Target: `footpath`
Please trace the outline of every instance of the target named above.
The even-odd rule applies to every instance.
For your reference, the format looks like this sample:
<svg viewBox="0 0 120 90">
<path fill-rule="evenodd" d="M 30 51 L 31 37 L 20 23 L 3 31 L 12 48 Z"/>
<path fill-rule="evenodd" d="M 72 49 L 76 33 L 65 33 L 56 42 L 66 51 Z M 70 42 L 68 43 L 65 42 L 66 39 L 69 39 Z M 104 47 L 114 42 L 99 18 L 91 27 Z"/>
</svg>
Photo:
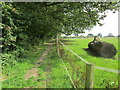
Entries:
<svg viewBox="0 0 120 90">
<path fill-rule="evenodd" d="M 37 78 L 35 79 L 33 80 L 36 81 L 38 80 L 36 79 L 39 78 L 39 69 L 40 65 L 44 60 L 47 55 L 51 49 L 52 47 L 52 43 L 49 43 L 47 48 L 46 49 L 37 61 L 36 61 L 35 65 L 36 66 L 27 71 L 24 77 L 25 77 L 25 80 L 27 80 L 31 78 L 32 77 Z M 49 67 L 46 67 L 46 71 L 44 78 L 45 76 L 46 78 L 46 80 L 43 80 L 40 82 L 45 83 L 41 86 L 37 85 L 36 87 L 42 88 L 46 88 L 47 86 L 47 76 L 49 72 L 49 69 L 47 69 Z M 29 88 L 31 87 L 27 87 L 25 88 Z"/>
</svg>

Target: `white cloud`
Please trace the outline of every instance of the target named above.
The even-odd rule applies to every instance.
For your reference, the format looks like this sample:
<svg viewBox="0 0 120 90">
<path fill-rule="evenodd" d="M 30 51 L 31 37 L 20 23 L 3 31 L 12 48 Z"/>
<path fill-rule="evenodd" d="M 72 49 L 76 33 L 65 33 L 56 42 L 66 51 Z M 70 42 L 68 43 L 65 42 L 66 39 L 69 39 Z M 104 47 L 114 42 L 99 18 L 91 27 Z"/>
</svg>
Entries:
<svg viewBox="0 0 120 90">
<path fill-rule="evenodd" d="M 114 13 L 110 11 L 108 11 L 107 16 L 102 22 L 105 24 L 102 26 L 96 25 L 98 26 L 96 26 L 92 29 L 90 30 L 92 31 L 86 31 L 86 33 L 85 34 L 81 34 L 81 35 L 85 35 L 85 36 L 89 33 L 93 33 L 91 34 L 98 35 L 96 34 L 100 33 L 104 36 L 109 35 L 107 34 L 111 33 L 116 36 L 118 35 L 118 12 Z"/>
</svg>

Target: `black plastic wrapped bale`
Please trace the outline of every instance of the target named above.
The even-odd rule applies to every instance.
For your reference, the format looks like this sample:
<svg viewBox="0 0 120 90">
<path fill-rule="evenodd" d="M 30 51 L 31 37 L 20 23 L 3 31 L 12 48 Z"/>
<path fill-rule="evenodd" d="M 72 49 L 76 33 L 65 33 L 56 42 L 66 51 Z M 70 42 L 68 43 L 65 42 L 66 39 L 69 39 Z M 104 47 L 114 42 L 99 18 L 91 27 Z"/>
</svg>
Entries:
<svg viewBox="0 0 120 90">
<path fill-rule="evenodd" d="M 96 53 L 100 56 L 102 57 L 111 58 L 115 56 L 117 52 L 117 50 L 115 46 L 113 44 L 101 41 L 96 35 L 94 39 L 94 40 L 88 44 L 89 50 L 91 50 L 91 51 Z"/>
</svg>

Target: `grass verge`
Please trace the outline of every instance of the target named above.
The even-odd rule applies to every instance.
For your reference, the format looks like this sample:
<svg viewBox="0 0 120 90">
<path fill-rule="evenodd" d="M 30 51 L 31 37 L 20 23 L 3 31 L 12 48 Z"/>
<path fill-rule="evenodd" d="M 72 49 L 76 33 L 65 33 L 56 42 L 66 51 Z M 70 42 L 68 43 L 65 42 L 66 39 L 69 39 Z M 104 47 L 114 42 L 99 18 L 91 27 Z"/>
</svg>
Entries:
<svg viewBox="0 0 120 90">
<path fill-rule="evenodd" d="M 3 81 L 2 82 L 2 87 L 5 88 L 21 88 L 30 87 L 34 87 L 36 84 L 36 82 L 32 82 L 34 78 L 35 77 L 30 78 L 29 80 L 25 80 L 24 76 L 27 71 L 33 67 L 34 67 L 34 64 L 39 57 L 40 57 L 42 53 L 45 49 L 45 46 L 40 46 L 35 49 L 31 50 L 29 54 L 28 53 L 28 57 L 24 58 L 19 58 L 19 61 L 21 62 L 17 62 L 16 65 L 12 66 L 7 66 L 3 68 L 2 73 L 3 76 L 5 80 Z"/>
</svg>

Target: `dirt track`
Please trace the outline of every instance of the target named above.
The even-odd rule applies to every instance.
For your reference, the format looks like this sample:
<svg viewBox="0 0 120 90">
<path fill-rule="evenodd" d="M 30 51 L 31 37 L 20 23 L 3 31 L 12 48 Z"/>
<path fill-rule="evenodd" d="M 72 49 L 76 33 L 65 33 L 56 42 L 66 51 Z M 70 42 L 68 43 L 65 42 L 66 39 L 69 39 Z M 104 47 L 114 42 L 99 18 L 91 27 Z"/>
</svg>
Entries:
<svg viewBox="0 0 120 90">
<path fill-rule="evenodd" d="M 39 77 L 38 73 L 39 74 L 38 68 L 40 64 L 41 62 L 42 64 L 42 62 L 45 58 L 50 50 L 51 50 L 52 46 L 52 43 L 49 43 L 48 47 L 46 49 L 38 60 L 36 61 L 35 66 L 36 67 L 32 68 L 26 72 L 25 77 L 24 75 L 25 80 L 27 80 L 32 77 L 38 78 Z M 47 84 L 46 86 L 47 82 L 45 79 L 44 81 L 41 82 L 46 83 L 41 86 L 37 86 L 37 87 L 46 88 Z M 33 79 L 36 81 L 38 79 Z M 48 70 L 45 72 L 49 72 Z M 47 77 L 47 73 L 46 73 L 46 77 Z M 28 88 L 28 87 L 27 86 L 27 88 Z"/>
</svg>

